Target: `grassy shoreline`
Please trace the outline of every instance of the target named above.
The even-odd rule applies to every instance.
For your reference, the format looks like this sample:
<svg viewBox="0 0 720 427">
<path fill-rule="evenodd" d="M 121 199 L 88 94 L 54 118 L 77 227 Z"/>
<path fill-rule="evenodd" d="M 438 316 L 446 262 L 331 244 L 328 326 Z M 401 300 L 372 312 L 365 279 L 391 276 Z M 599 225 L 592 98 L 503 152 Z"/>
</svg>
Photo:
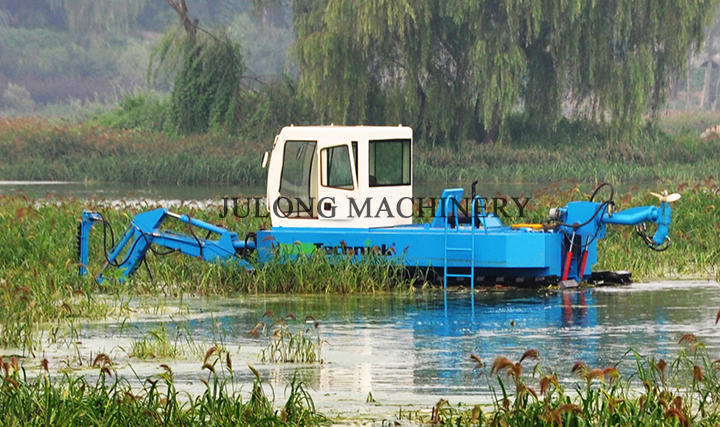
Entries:
<svg viewBox="0 0 720 427">
<path fill-rule="evenodd" d="M 25 366 L 20 365 L 17 358 L 4 361 L 2 369 L 3 378 L 0 405 L 3 410 L 3 425 L 13 426 L 32 425 L 56 425 L 73 426 L 106 425 L 161 426 L 207 426 L 265 425 L 316 426 L 325 421 L 325 416 L 315 409 L 312 398 L 300 380 L 294 378 L 290 384 L 286 403 L 276 405 L 274 393 L 268 394 L 257 370 L 248 365 L 255 377 L 250 394 L 239 392 L 229 353 L 220 361 L 220 351 L 217 356 L 208 353 L 203 364 L 202 373 L 207 369 L 207 379 L 200 379 L 206 386 L 205 391 L 195 396 L 178 389 L 170 366 L 162 365 L 164 372 L 147 378 L 137 387 L 132 387 L 126 378 L 119 377 L 111 358 L 101 352 L 92 363 L 93 374 L 87 376 L 96 378 L 95 382 L 84 375 L 51 373 L 46 358 L 41 363 L 43 371 L 29 377 Z"/>
</svg>

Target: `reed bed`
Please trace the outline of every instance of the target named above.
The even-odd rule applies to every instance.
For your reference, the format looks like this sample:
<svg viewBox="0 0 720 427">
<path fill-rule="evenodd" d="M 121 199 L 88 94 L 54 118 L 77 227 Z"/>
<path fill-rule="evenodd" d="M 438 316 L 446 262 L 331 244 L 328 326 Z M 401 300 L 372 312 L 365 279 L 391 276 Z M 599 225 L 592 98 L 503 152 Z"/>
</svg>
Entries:
<svg viewBox="0 0 720 427">
<path fill-rule="evenodd" d="M 144 271 L 124 285 L 108 280 L 101 285 L 77 276 L 74 237 L 81 209 L 102 210 L 109 221 L 122 227 L 136 213 L 155 207 L 148 203 L 135 204 L 66 198 L 38 201 L 19 196 L 0 196 L 0 346 L 21 348 L 32 355 L 40 348 L 39 324 L 71 325 L 79 319 L 103 318 L 122 308 L 114 307 L 107 294 L 125 302 L 128 295 L 229 295 L 246 292 L 366 292 L 414 289 L 400 264 L 369 256 L 358 266 L 348 254 L 334 258 L 306 254 L 290 263 L 279 252 L 276 260 L 252 274 L 233 264 L 208 264 L 175 254 L 150 260 L 153 277 Z M 517 362 L 499 357 L 492 366 L 477 369 L 497 394 L 491 411 L 461 411 L 445 402 L 437 405 L 433 421 L 456 425 L 715 425 L 720 422 L 720 365 L 691 334 L 680 339 L 684 347 L 674 361 L 657 360 L 631 352 L 614 366 L 595 367 L 578 364 L 571 370 L 581 381 L 567 387 L 555 373 L 547 373 L 533 360 L 540 355 L 530 352 Z M 110 361 L 96 360 L 97 382 L 68 374 L 29 376 L 16 360 L 1 363 L 0 405 L 5 425 L 60 424 L 205 425 L 267 424 L 314 425 L 322 421 L 302 383 L 293 380 L 287 405 L 278 411 L 264 394 L 258 372 L 250 400 L 244 401 L 234 390 L 232 363 L 220 344 L 206 355 L 202 369 L 208 373 L 207 389 L 200 397 L 181 398 L 173 383 L 171 370 L 144 383 L 142 390 L 133 390 L 126 381 L 117 378 Z M 664 182 L 668 190 L 681 192 L 684 198 L 673 204 L 672 246 L 666 253 L 650 253 L 629 227 L 608 226 L 608 235 L 600 244 L 600 268 L 631 269 L 637 278 L 689 276 L 716 277 L 720 260 L 720 187 L 714 178 L 679 184 Z M 266 353 L 269 362 L 276 352 L 275 362 L 319 361 L 322 342 L 315 329 L 305 330 L 308 324 L 298 322 L 295 330 L 286 313 L 282 324 L 276 322 L 271 338 L 278 330 L 284 341 L 270 339 Z M 527 210 L 531 217 L 511 220 L 543 221 L 549 208 L 586 197 L 574 181 L 535 192 Z M 266 219 L 219 219 L 220 206 L 181 205 L 177 211 L 242 232 L 268 225 Z M 136 357 L 172 356 L 174 345 L 162 329 L 137 341 Z M 626 194 L 614 197 L 619 209 L 658 203 L 651 196 Z M 101 260 L 102 232 L 96 228 L 93 234 L 94 260 Z"/>
<path fill-rule="evenodd" d="M 248 335 L 257 337 L 263 332 L 270 330 L 267 346 L 261 352 L 259 358 L 261 362 L 280 363 L 306 363 L 323 362 L 321 355 L 322 346 L 327 342 L 321 339 L 319 331 L 320 323 L 312 315 L 308 315 L 299 322 L 296 315 L 292 313 L 288 314 L 275 320 L 267 328 L 265 320 L 261 320 Z M 261 316 L 269 321 L 275 318 L 274 313 L 270 310 Z"/>
<path fill-rule="evenodd" d="M 586 182 L 610 181 L 615 183 L 650 182 L 658 175 L 678 183 L 717 173 L 717 153 L 720 148 L 720 138 L 703 139 L 700 135 L 706 125 L 718 124 L 714 116 L 695 120 L 688 116 L 671 116 L 659 127 L 650 127 L 632 139 L 611 138 L 605 129 L 587 124 L 564 122 L 551 132 L 541 132 L 522 122 L 509 126 L 510 132 L 499 143 L 479 144 L 474 142 L 448 141 L 441 146 L 418 143 L 415 152 L 414 178 L 416 182 L 469 182 L 476 179 L 486 182 L 531 182 L 544 183 L 570 179 L 580 179 Z M 225 133 L 210 133 L 182 137 L 138 129 L 122 130 L 90 123 L 68 125 L 30 118 L 0 119 L 0 178 L 16 180 L 48 180 L 172 184 L 229 184 L 256 185 L 264 182 L 267 172 L 260 167 L 261 152 L 271 148 L 271 141 L 250 141 Z"/>
<path fill-rule="evenodd" d="M 544 371 L 540 352 L 531 349 L 513 359 L 500 355 L 487 365 L 477 356 L 469 354 L 479 386 L 490 390 L 493 397 L 489 405 L 469 407 L 451 405 L 447 400 L 439 400 L 428 417 L 416 411 L 405 411 L 398 414 L 400 422 L 407 420 L 423 424 L 465 426 L 716 426 L 720 421 L 720 365 L 693 334 L 687 333 L 679 337 L 677 357 L 670 360 L 646 356 L 630 350 L 614 364 L 607 366 L 589 366 L 581 361 L 565 366 L 562 373 Z M 177 390 L 170 365 L 162 364 L 162 373 L 138 381 L 140 385 L 132 386 L 127 379 L 119 378 L 111 358 L 101 352 L 92 362 L 93 374 L 78 376 L 66 373 L 52 373 L 46 359 L 40 363 L 41 371 L 33 370 L 31 375 L 16 357 L 0 361 L 0 407 L 3 411 L 3 425 L 139 425 L 143 426 L 168 425 L 274 425 L 307 426 L 324 424 L 328 421 L 315 407 L 311 396 L 296 374 L 286 388 L 287 399 L 285 405 L 277 405 L 269 398 L 259 372 L 249 365 L 254 378 L 248 397 L 242 397 L 230 354 L 221 348 L 211 347 L 205 354 L 199 376 L 206 388 L 195 396 Z"/>
<path fill-rule="evenodd" d="M 693 334 L 688 333 L 679 338 L 680 350 L 676 358 L 670 361 L 644 356 L 630 349 L 615 365 L 600 367 L 588 366 L 580 360 L 563 373 L 572 375 L 576 380 L 565 380 L 556 372 L 545 372 L 539 360 L 540 354 L 534 348 L 527 351 L 515 362 L 500 355 L 488 367 L 475 355 L 470 356 L 480 381 L 485 383 L 494 396 L 490 408 L 477 406 L 470 409 L 453 406 L 444 400 L 439 401 L 428 418 L 417 413 L 405 412 L 402 418 L 445 425 L 462 426 L 716 426 L 720 421 L 720 360 L 715 360 Z"/>
<path fill-rule="evenodd" d="M 133 340 L 128 353 L 130 357 L 145 359 L 151 358 L 172 359 L 177 357 L 183 353 L 183 343 L 191 347 L 193 343 L 192 337 L 188 336 L 183 337 L 179 329 L 175 337 L 169 337 L 163 322 L 160 327 L 149 331 L 142 336 Z"/>
<path fill-rule="evenodd" d="M 509 118 L 506 133 L 500 142 L 492 144 L 478 144 L 471 142 L 452 142 L 439 146 L 431 146 L 421 143 L 416 147 L 414 175 L 419 181 L 434 182 L 469 182 L 475 179 L 485 182 L 549 183 L 573 179 L 589 183 L 607 181 L 618 184 L 649 183 L 660 177 L 676 182 L 690 181 L 718 173 L 717 153 L 720 148 L 720 135 L 705 139 L 701 135 L 704 130 L 720 123 L 720 117 L 715 113 L 688 112 L 687 114 L 670 114 L 660 117 L 656 125 L 651 125 L 632 137 L 621 138 L 613 135 L 606 127 L 590 122 L 563 120 L 551 129 L 538 129 L 536 125 L 519 116 Z"/>
<path fill-rule="evenodd" d="M 647 141 L 619 142 L 580 141 L 557 145 L 541 140 L 521 144 L 501 143 L 486 145 L 469 144 L 465 146 L 426 147 L 421 145 L 416 148 L 414 175 L 419 182 L 459 182 L 466 183 L 476 179 L 483 182 L 518 183 L 548 183 L 573 179 L 591 183 L 606 181 L 617 183 L 648 183 L 660 176 L 678 183 L 718 173 L 718 163 L 716 154 L 720 148 L 718 140 L 703 141 L 698 135 L 688 136 L 684 134 Z"/>
<path fill-rule="evenodd" d="M 668 181 L 657 182 L 655 186 L 658 190 L 664 189 L 682 194 L 682 199 L 672 204 L 672 223 L 670 227 L 671 246 L 664 252 L 653 252 L 635 235 L 634 227 L 607 225 L 607 237 L 598 242 L 598 263 L 594 270 L 628 270 L 632 272 L 634 279 L 644 281 L 660 278 L 689 278 L 718 279 L 720 270 L 720 185 L 715 178 L 709 177 L 705 179 L 675 184 Z M 551 207 L 564 206 L 568 201 L 586 199 L 587 195 L 581 192 L 577 182 L 569 182 L 564 189 L 560 186 L 553 186 L 534 192 L 528 222 L 542 221 Z M 622 210 L 637 206 L 657 205 L 657 199 L 647 192 L 638 192 L 638 188 L 633 188 L 627 194 L 615 194 L 616 209 Z M 652 224 L 649 231 L 655 233 Z"/>
<path fill-rule="evenodd" d="M 255 377 L 249 398 L 242 398 L 229 354 L 216 351 L 213 347 L 207 354 L 202 366 L 201 382 L 207 387 L 197 397 L 178 391 L 175 385 L 171 367 L 163 364 L 164 373 L 145 379 L 139 387 L 132 387 L 126 379 L 118 378 L 110 358 L 103 354 L 97 356 L 93 364 L 97 374 L 95 381 L 68 374 L 51 374 L 46 360 L 42 361 L 43 372 L 35 377 L 29 377 L 24 367 L 20 367 L 16 359 L 4 362 L 0 399 L 0 405 L 3 415 L 2 424 L 8 426 L 43 425 L 81 426 L 96 425 L 173 426 L 232 426 L 243 425 L 276 426 L 315 426 L 324 421 L 325 417 L 316 411 L 312 398 L 298 378 L 294 378 L 288 386 L 286 403 L 278 408 L 267 394 L 258 371 L 250 367 Z"/>
<path fill-rule="evenodd" d="M 402 261 L 389 259 L 378 254 L 367 255 L 358 261 L 351 255 L 328 257 L 319 252 L 294 255 L 278 252 L 265 264 L 257 264 L 252 272 L 232 261 L 210 264 L 178 254 L 162 257 L 148 257 L 152 272 L 138 270 L 130 285 L 134 292 L 150 294 L 159 290 L 168 295 L 178 296 L 188 294 L 205 296 L 214 295 L 231 295 L 239 293 L 370 293 L 413 289 L 414 278 L 407 275 Z M 252 265 L 258 261 L 251 259 Z"/>
<path fill-rule="evenodd" d="M 251 272 L 233 262 L 210 264 L 175 253 L 162 257 L 148 254 L 149 271 L 141 268 L 134 278 L 125 284 L 109 279 L 98 285 L 92 279 L 79 277 L 75 241 L 76 228 L 82 209 L 102 211 L 106 219 L 120 232 L 135 214 L 158 206 L 143 202 L 136 204 L 98 200 L 83 201 L 70 198 L 35 200 L 20 196 L 0 196 L 0 336 L 0 345 L 20 348 L 32 354 L 39 348 L 38 324 L 64 325 L 74 319 L 98 319 L 122 311 L 121 303 L 134 296 L 231 295 L 250 292 L 274 293 L 285 292 L 310 293 L 356 293 L 411 289 L 411 282 L 405 276 L 401 263 L 387 260 L 379 255 L 370 255 L 357 264 L 347 256 L 339 256 L 332 260 L 318 255 L 303 256 L 297 259 L 287 253 L 280 253 L 264 268 Z M 191 203 L 177 207 L 176 211 L 238 231 L 241 235 L 246 231 L 270 226 L 265 218 L 253 218 L 240 221 L 231 217 L 219 218 L 221 206 L 202 207 Z M 101 225 L 95 227 L 91 236 L 90 272 L 97 272 L 103 263 L 103 231 Z M 167 351 L 157 348 L 164 341 L 149 336 L 145 341 L 136 342 L 138 354 L 150 354 Z M 188 232 L 184 227 L 176 225 L 178 231 Z"/>
<path fill-rule="evenodd" d="M 6 119 L 0 119 L 0 178 L 15 180 L 43 180 L 183 184 L 232 184 L 255 185 L 265 180 L 265 172 L 260 165 L 261 153 L 270 148 L 271 140 L 264 144 L 247 144 L 228 134 L 210 133 L 188 137 L 176 137 L 150 131 L 130 130 L 125 131 L 91 124 L 74 124 L 52 123 L 42 120 L 30 118 Z"/>
</svg>

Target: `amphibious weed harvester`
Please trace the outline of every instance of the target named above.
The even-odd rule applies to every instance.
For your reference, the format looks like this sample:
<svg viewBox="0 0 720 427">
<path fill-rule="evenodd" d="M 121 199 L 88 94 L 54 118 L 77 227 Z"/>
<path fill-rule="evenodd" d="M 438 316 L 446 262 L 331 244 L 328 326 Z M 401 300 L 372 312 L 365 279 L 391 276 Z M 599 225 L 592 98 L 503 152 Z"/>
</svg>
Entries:
<svg viewBox="0 0 720 427">
<path fill-rule="evenodd" d="M 284 127 L 275 139 L 272 150 L 263 157 L 263 167 L 268 167 L 266 208 L 273 227 L 240 237 L 236 232 L 161 208 L 136 215 L 118 241 L 105 256 L 106 262 L 98 277 L 109 267 L 117 268 L 121 277 L 131 276 L 154 245 L 209 261 L 234 259 L 246 266 L 261 265 L 279 252 L 320 252 L 332 256 L 349 254 L 358 259 L 370 251 L 378 251 L 403 263 L 408 267 L 437 271 L 446 285 L 449 278 L 461 278 L 474 285 L 477 280 L 489 283 L 559 283 L 568 286 L 599 276 L 591 270 L 597 259 L 597 242 L 604 237 L 606 224 L 633 225 L 647 245 L 654 250 L 663 250 L 669 243 L 668 233 L 671 220 L 671 203 L 681 198 L 678 194 L 656 194 L 660 206 L 648 206 L 616 211 L 612 198 L 596 202 L 597 189 L 589 201 L 576 201 L 550 211 L 548 220 L 542 224 L 519 224 L 505 226 L 495 214 L 488 212 L 486 199 L 474 194 L 463 200 L 463 189 L 445 189 L 435 205 L 432 222 L 413 225 L 412 130 L 407 127 L 291 127 Z M 104 220 L 100 213 L 84 211 L 78 232 L 78 249 L 82 274 L 87 274 L 89 234 L 93 225 Z M 190 235 L 164 230 L 162 226 L 168 219 L 188 224 Z M 656 223 L 657 229 L 652 237 L 647 234 L 646 223 Z M 208 238 L 197 237 L 207 232 Z"/>
</svg>

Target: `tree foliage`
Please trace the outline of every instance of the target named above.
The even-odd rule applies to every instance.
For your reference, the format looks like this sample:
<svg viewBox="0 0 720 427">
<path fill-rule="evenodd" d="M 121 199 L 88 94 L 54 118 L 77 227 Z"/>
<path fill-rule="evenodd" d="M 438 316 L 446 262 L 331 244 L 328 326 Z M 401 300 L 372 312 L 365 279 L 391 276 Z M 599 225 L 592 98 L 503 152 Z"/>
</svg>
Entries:
<svg viewBox="0 0 720 427">
<path fill-rule="evenodd" d="M 521 108 L 532 123 L 556 123 L 566 111 L 585 118 L 609 122 L 615 129 L 625 131 L 639 128 L 646 113 L 659 107 L 665 99 L 669 78 L 685 65 L 687 48 L 703 41 L 703 28 L 717 5 L 715 0 L 370 0 L 294 0 L 294 26 L 301 87 L 327 121 L 347 123 L 411 123 L 429 139 L 448 138 L 494 139 L 505 116 Z"/>
<path fill-rule="evenodd" d="M 190 18 L 185 0 L 165 0 L 177 12 L 182 29 L 176 28 L 166 34 L 153 52 L 148 73 L 151 77 L 164 69 L 175 74 L 167 123 L 171 130 L 180 133 L 198 133 L 213 129 L 228 129 L 233 126 L 235 114 L 240 98 L 240 83 L 245 67 L 239 44 L 232 41 L 223 30 L 218 30 L 214 34 L 199 27 L 199 20 Z"/>
<path fill-rule="evenodd" d="M 703 85 L 699 106 L 702 109 L 709 107 L 712 99 L 711 107 L 713 111 L 717 109 L 718 93 L 720 89 L 720 73 L 715 83 L 714 91 L 711 91 L 711 81 L 713 70 L 718 68 L 718 64 L 716 57 L 720 49 L 720 7 L 715 12 L 712 25 L 706 31 L 706 36 L 699 57 L 702 67 L 704 68 Z M 686 98 L 686 104 L 689 104 L 690 98 Z"/>
<path fill-rule="evenodd" d="M 171 131 L 187 134 L 204 132 L 210 129 L 227 129 L 233 126 L 235 113 L 240 101 L 241 79 L 245 68 L 239 45 L 231 40 L 222 31 L 212 34 L 207 32 L 187 33 L 177 28 L 166 34 L 153 52 L 149 70 L 151 79 L 157 77 L 160 72 L 174 73 L 171 101 L 166 124 Z"/>
</svg>

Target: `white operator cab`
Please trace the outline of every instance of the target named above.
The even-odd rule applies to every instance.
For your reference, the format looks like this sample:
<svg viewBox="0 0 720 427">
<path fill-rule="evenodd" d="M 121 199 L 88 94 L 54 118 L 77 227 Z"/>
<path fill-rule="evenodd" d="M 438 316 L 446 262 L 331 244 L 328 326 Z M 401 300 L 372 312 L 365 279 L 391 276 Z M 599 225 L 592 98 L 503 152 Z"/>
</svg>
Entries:
<svg viewBox="0 0 720 427">
<path fill-rule="evenodd" d="M 408 127 L 340 126 L 321 126 L 299 127 L 290 126 L 282 129 L 275 139 L 269 162 L 267 186 L 267 206 L 273 227 L 314 227 L 373 228 L 412 224 L 412 129 Z"/>
</svg>

